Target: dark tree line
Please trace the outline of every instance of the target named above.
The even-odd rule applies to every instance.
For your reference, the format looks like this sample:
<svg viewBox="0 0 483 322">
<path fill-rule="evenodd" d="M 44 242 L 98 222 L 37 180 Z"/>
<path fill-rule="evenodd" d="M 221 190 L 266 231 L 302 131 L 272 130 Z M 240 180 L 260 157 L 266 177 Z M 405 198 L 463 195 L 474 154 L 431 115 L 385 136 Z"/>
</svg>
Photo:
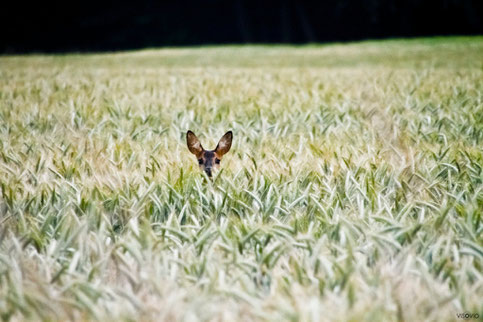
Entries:
<svg viewBox="0 0 483 322">
<path fill-rule="evenodd" d="M 372 38 L 406 37 L 442 35 L 482 34 L 483 28 L 482 18 L 483 0 L 369 0 L 361 1 L 341 0 L 311 1 L 281 0 L 257 1 L 253 0 L 155 1 L 142 0 L 134 1 L 85 1 L 41 2 L 5 2 L 0 5 L 0 52 L 31 52 L 100 51 L 165 46 L 236 43 L 301 43 L 357 40 Z"/>
</svg>

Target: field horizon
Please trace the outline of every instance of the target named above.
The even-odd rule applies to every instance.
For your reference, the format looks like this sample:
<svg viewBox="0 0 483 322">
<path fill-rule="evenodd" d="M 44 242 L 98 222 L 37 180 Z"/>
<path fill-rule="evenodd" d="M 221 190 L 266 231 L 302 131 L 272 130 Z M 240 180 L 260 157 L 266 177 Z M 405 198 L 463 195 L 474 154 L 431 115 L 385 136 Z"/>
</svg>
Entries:
<svg viewBox="0 0 483 322">
<path fill-rule="evenodd" d="M 293 46 L 219 46 L 151 49 L 114 53 L 0 56 L 0 315 L 3 321 L 48 320 L 244 321 L 249 320 L 334 321 L 458 321 L 465 312 L 474 320 L 483 317 L 483 169 L 483 36 L 366 41 L 353 43 Z M 185 134 L 194 131 L 206 149 L 213 149 L 223 134 L 233 130 L 233 144 L 212 182 L 200 173 L 196 158 L 187 150 Z"/>
</svg>

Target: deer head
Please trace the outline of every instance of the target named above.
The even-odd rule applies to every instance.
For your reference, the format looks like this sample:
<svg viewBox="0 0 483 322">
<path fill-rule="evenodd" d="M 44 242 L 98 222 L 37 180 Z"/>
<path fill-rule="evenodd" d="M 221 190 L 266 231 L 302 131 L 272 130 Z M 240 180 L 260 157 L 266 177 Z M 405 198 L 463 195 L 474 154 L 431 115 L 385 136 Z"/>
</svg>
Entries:
<svg viewBox="0 0 483 322">
<path fill-rule="evenodd" d="M 186 136 L 187 140 L 187 145 L 190 152 L 195 155 L 198 160 L 199 167 L 209 176 L 207 177 L 212 177 L 212 170 L 218 168 L 223 157 L 231 148 L 232 140 L 233 136 L 232 131 L 228 131 L 220 140 L 217 146 L 214 150 L 205 150 L 202 146 L 199 140 L 196 136 L 192 131 L 188 131 Z"/>
</svg>

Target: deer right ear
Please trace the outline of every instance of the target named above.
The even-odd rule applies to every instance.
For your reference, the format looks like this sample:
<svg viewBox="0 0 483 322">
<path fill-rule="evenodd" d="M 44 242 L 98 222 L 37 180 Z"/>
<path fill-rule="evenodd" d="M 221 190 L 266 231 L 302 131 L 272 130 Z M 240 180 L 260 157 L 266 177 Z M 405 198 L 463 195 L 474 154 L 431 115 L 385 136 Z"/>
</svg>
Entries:
<svg viewBox="0 0 483 322">
<path fill-rule="evenodd" d="M 220 158 L 230 150 L 232 143 L 233 136 L 232 131 L 228 131 L 220 140 L 215 150 L 215 151 Z"/>
<path fill-rule="evenodd" d="M 193 132 L 189 130 L 187 133 L 186 137 L 187 139 L 187 145 L 190 152 L 198 157 L 201 155 L 204 150 L 199 140 Z"/>
</svg>

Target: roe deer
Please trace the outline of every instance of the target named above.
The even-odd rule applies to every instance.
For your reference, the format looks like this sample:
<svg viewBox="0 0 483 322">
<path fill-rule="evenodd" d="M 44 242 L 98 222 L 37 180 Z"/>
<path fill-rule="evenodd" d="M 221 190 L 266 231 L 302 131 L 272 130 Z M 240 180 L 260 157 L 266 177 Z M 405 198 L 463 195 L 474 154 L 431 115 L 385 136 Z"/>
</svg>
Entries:
<svg viewBox="0 0 483 322">
<path fill-rule="evenodd" d="M 208 177 L 212 177 L 212 169 L 219 167 L 222 157 L 230 150 L 233 136 L 232 131 L 225 133 L 214 150 L 205 150 L 202 146 L 199 140 L 193 132 L 189 130 L 186 135 L 188 150 L 197 157 L 200 168 L 205 171 Z"/>
</svg>

